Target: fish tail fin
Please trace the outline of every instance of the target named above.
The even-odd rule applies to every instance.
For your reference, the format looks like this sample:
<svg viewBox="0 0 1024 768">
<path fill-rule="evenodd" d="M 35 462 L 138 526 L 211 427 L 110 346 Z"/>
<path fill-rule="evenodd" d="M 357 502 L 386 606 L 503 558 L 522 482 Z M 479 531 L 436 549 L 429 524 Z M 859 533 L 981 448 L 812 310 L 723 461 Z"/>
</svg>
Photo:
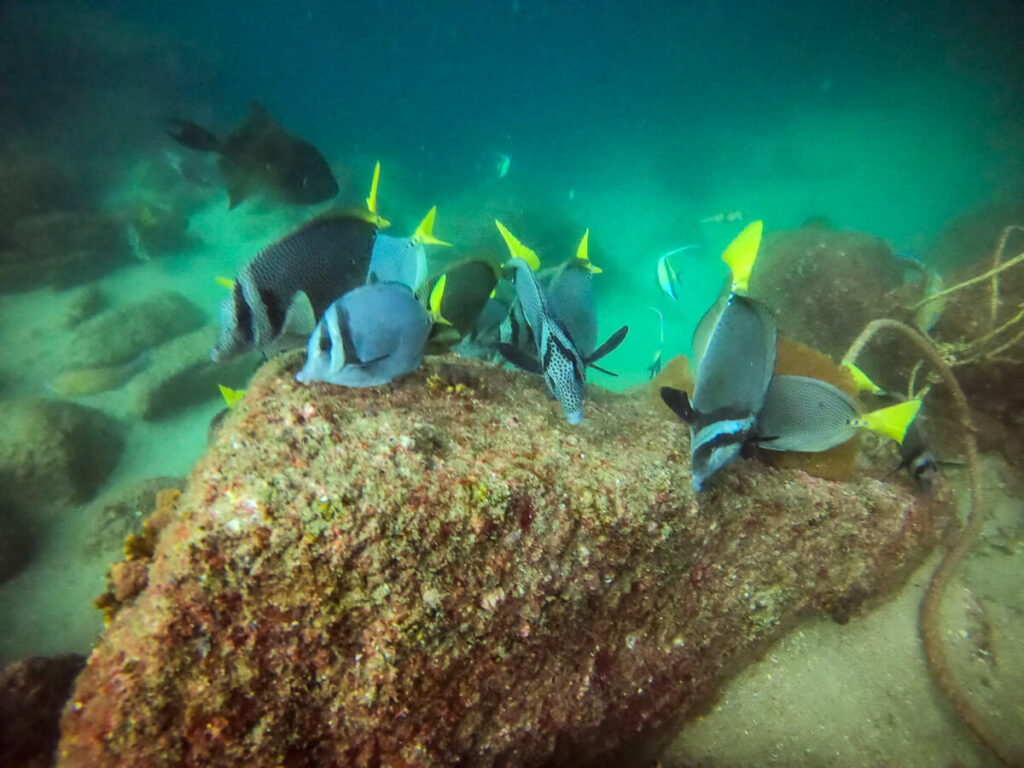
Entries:
<svg viewBox="0 0 1024 768">
<path fill-rule="evenodd" d="M 380 162 L 377 161 L 374 168 L 369 196 L 366 199 L 366 206 L 371 215 L 370 221 L 375 224 L 381 229 L 387 228 L 391 223 L 379 215 L 378 209 L 377 196 L 379 183 L 380 169 Z"/>
<path fill-rule="evenodd" d="M 223 399 L 228 408 L 233 408 L 241 401 L 245 393 L 244 389 L 238 390 L 227 387 L 222 384 L 217 384 Z"/>
<path fill-rule="evenodd" d="M 595 265 L 589 260 L 588 251 L 589 228 L 585 230 L 578 247 L 576 257 L 580 261 L 582 266 L 588 270 L 592 274 L 599 274 L 604 271 Z"/>
<path fill-rule="evenodd" d="M 507 246 L 512 257 L 519 258 L 526 262 L 532 270 L 536 271 L 540 266 L 539 258 L 535 252 L 522 243 L 496 218 L 495 223 Z"/>
<path fill-rule="evenodd" d="M 763 230 L 763 223 L 760 219 L 747 225 L 734 239 L 725 250 L 722 255 L 722 259 L 731 269 L 733 278 L 732 292 L 742 294 L 748 290 L 749 280 L 756 258 L 760 244 Z"/>
<path fill-rule="evenodd" d="M 429 296 L 429 309 L 431 316 L 435 322 L 447 325 L 453 325 L 450 321 L 443 317 L 441 306 L 447 281 L 447 274 L 442 274 L 435 284 Z"/>
<path fill-rule="evenodd" d="M 914 420 L 922 405 L 922 400 L 916 399 L 906 401 L 867 413 L 859 418 L 850 421 L 853 426 L 863 427 L 902 443 L 909 427 Z"/>
<path fill-rule="evenodd" d="M 190 149 L 207 152 L 211 151 L 215 152 L 221 150 L 222 144 L 215 134 L 197 124 L 187 121 L 174 119 L 169 121 L 170 125 L 167 129 L 168 135 L 180 144 Z"/>
<path fill-rule="evenodd" d="M 451 243 L 438 239 L 433 233 L 433 228 L 437 209 L 434 205 L 427 213 L 418 226 L 411 239 L 416 243 L 434 245 L 451 246 Z"/>
<path fill-rule="evenodd" d="M 846 368 L 851 374 L 858 391 L 863 392 L 869 392 L 875 395 L 881 395 L 885 394 L 884 390 L 876 385 L 858 366 L 851 362 L 843 362 L 842 366 Z"/>
</svg>

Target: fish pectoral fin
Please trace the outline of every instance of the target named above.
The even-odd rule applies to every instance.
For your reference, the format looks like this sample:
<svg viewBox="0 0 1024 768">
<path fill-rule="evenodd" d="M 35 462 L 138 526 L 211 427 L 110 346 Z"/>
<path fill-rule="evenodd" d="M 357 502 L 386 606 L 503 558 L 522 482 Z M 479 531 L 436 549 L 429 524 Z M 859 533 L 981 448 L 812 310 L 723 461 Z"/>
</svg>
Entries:
<svg viewBox="0 0 1024 768">
<path fill-rule="evenodd" d="M 171 119 L 166 132 L 173 139 L 184 147 L 198 151 L 219 151 L 221 147 L 221 142 L 213 133 L 194 123 L 185 120 Z"/>
<path fill-rule="evenodd" d="M 244 185 L 237 183 L 228 185 L 229 205 L 229 210 L 232 210 L 247 198 L 248 192 Z"/>
<path fill-rule="evenodd" d="M 316 317 L 310 300 L 306 292 L 300 290 L 295 293 L 286 311 L 281 331 L 283 335 L 292 335 L 308 337 L 312 334 L 316 326 Z"/>
<path fill-rule="evenodd" d="M 607 369 L 593 364 L 589 364 L 589 368 L 590 367 L 600 372 L 613 377 L 618 377 L 618 374 Z"/>
<path fill-rule="evenodd" d="M 543 374 L 543 369 L 539 361 L 527 355 L 513 345 L 505 343 L 498 343 L 498 350 L 501 355 L 506 361 L 519 368 L 535 374 Z"/>
<path fill-rule="evenodd" d="M 680 419 L 687 423 L 692 424 L 696 419 L 696 413 L 691 404 L 688 393 L 683 390 L 667 387 L 660 387 L 660 394 L 663 401 Z"/>
<path fill-rule="evenodd" d="M 620 328 L 607 340 L 595 350 L 585 359 L 585 363 L 593 368 L 593 362 L 598 360 L 607 355 L 620 345 L 629 331 L 628 324 Z"/>
<path fill-rule="evenodd" d="M 366 367 L 383 361 L 391 356 L 391 353 L 387 353 L 366 361 L 354 359 L 349 361 L 349 364 L 361 367 Z"/>
</svg>

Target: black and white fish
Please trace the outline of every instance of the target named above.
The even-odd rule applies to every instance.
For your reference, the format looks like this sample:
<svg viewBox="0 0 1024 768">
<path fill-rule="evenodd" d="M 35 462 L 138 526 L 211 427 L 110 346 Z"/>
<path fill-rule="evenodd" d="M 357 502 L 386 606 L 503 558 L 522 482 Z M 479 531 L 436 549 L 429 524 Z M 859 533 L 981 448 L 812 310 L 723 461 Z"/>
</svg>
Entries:
<svg viewBox="0 0 1024 768">
<path fill-rule="evenodd" d="M 559 401 L 569 424 L 579 424 L 583 418 L 583 401 L 586 385 L 586 368 L 616 348 L 626 336 L 628 326 L 621 328 L 599 347 L 594 348 L 597 330 L 592 291 L 589 282 L 592 269 L 586 254 L 586 235 L 581 243 L 577 256 L 578 262 L 552 278 L 547 292 L 542 289 L 534 273 L 536 255 L 520 243 L 500 222 L 496 223 L 512 255 L 505 266 L 513 276 L 520 315 L 535 344 L 536 358 L 524 354 L 521 348 L 505 343 L 499 349 L 510 363 L 543 376 L 550 394 Z"/>
<path fill-rule="evenodd" d="M 309 338 L 306 363 L 295 379 L 303 383 L 321 381 L 349 387 L 365 387 L 385 384 L 398 376 L 417 370 L 421 364 L 432 322 L 429 314 L 406 285 L 392 282 L 378 282 L 355 288 L 330 305 Z"/>
<path fill-rule="evenodd" d="M 256 348 L 265 356 L 305 344 L 316 323 L 330 303 L 348 291 L 370 280 L 402 283 L 415 292 L 421 288 L 427 274 L 426 244 L 446 244 L 433 235 L 436 207 L 430 210 L 411 237 L 397 237 L 380 232 L 374 191 L 368 201 L 370 212 L 323 215 L 313 220 L 259 252 L 235 277 L 231 295 L 222 304 L 220 315 L 221 333 L 212 354 L 213 360 L 221 360 L 250 348 Z"/>
<path fill-rule="evenodd" d="M 258 192 L 263 192 L 290 204 L 307 205 L 322 202 L 336 196 L 339 187 L 327 163 L 319 151 L 309 142 L 285 132 L 258 101 L 253 101 L 247 120 L 226 138 L 222 140 L 208 130 L 186 120 L 172 120 L 168 133 L 176 142 L 192 150 L 219 153 L 219 168 L 229 194 L 229 207 L 233 209 L 245 199 Z"/>
</svg>

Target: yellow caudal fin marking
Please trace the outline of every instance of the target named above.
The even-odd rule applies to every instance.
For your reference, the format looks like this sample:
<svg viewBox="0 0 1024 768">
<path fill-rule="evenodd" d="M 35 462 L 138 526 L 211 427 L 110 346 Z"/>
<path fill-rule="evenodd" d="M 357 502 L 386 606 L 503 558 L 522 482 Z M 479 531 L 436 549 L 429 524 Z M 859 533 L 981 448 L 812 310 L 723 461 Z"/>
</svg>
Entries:
<svg viewBox="0 0 1024 768">
<path fill-rule="evenodd" d="M 850 422 L 854 426 L 863 427 L 902 443 L 907 431 L 922 406 L 922 400 L 909 400 L 865 414 L 861 417 Z"/>
<path fill-rule="evenodd" d="M 523 244 L 496 218 L 495 223 L 505 242 L 509 250 L 512 257 L 519 258 L 527 262 L 531 269 L 535 271 L 540 268 L 540 263 L 539 258 L 535 252 Z"/>
<path fill-rule="evenodd" d="M 451 243 L 436 238 L 433 233 L 433 229 L 436 213 L 436 206 L 433 206 L 427 213 L 417 228 L 411 239 L 416 243 L 423 244 L 447 246 L 451 246 Z"/>
<path fill-rule="evenodd" d="M 431 291 L 429 299 L 429 309 L 431 315 L 436 322 L 447 325 L 451 325 L 450 321 L 443 317 L 441 310 L 441 303 L 443 299 L 447 278 L 447 274 L 442 274 Z"/>
<path fill-rule="evenodd" d="M 759 220 L 748 224 L 734 239 L 722 254 L 722 259 L 731 269 L 733 278 L 732 287 L 732 293 L 744 294 L 748 289 L 750 276 L 755 262 L 763 231 L 763 222 Z"/>
<path fill-rule="evenodd" d="M 235 407 L 243 398 L 245 394 L 245 389 L 238 390 L 232 389 L 220 384 L 218 386 L 221 394 L 226 404 L 230 408 Z"/>
<path fill-rule="evenodd" d="M 876 385 L 860 368 L 851 362 L 845 362 L 841 364 L 851 373 L 858 391 L 863 392 L 869 392 L 876 395 L 880 395 L 884 394 L 884 390 Z"/>
<path fill-rule="evenodd" d="M 217 284 L 228 290 L 234 290 L 235 280 L 226 277 L 218 276 L 214 278 Z"/>
<path fill-rule="evenodd" d="M 589 227 L 585 231 L 579 244 L 576 255 L 577 259 L 583 262 L 583 266 L 592 274 L 599 274 L 604 271 L 595 265 L 589 260 L 588 251 Z"/>
<path fill-rule="evenodd" d="M 378 211 L 377 197 L 380 172 L 380 163 L 378 160 L 375 165 L 369 195 L 366 199 L 366 206 L 371 215 L 370 221 L 382 229 L 390 226 L 390 222 L 381 217 Z"/>
</svg>

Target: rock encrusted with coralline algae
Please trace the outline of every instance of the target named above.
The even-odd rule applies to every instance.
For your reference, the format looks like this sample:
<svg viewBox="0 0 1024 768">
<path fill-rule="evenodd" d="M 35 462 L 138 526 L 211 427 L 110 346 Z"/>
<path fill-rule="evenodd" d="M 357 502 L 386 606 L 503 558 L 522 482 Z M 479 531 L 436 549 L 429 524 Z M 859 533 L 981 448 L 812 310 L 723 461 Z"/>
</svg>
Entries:
<svg viewBox="0 0 1024 768">
<path fill-rule="evenodd" d="M 265 364 L 195 470 L 170 522 L 161 531 L 140 592 L 120 605 L 63 712 L 60 766 L 124 765 L 367 766 L 527 765 L 589 759 L 708 701 L 720 681 L 808 610 L 826 610 L 841 618 L 904 577 L 950 520 L 948 497 L 916 498 L 907 486 L 861 476 L 853 483 L 837 484 L 748 462 L 720 473 L 711 491 L 697 497 L 690 490 L 686 428 L 655 413 L 648 400 L 592 391 L 583 425 L 569 427 L 539 380 L 478 363 L 428 361 L 423 370 L 387 387 L 359 390 L 295 383 L 299 354 Z"/>
</svg>

